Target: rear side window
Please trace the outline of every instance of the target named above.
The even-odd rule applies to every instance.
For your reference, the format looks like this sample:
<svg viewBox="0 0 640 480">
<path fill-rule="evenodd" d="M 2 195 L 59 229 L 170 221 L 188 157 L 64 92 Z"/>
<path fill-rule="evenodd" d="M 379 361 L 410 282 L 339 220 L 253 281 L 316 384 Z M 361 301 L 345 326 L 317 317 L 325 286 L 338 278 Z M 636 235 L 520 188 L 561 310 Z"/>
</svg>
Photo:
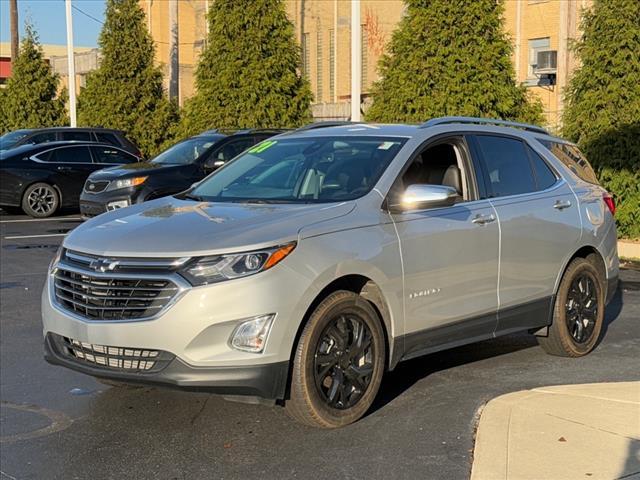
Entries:
<svg viewBox="0 0 640 480">
<path fill-rule="evenodd" d="M 95 163 L 106 164 L 122 164 L 133 163 L 137 161 L 137 158 L 118 149 L 106 147 L 91 147 L 94 155 Z"/>
<path fill-rule="evenodd" d="M 96 137 L 98 142 L 111 144 L 112 145 L 116 146 L 120 146 L 120 143 L 115 135 L 110 133 L 100 132 L 95 132 Z"/>
<path fill-rule="evenodd" d="M 45 161 L 59 163 L 92 163 L 91 155 L 88 147 L 83 146 L 81 147 L 69 147 L 59 148 L 51 151 L 48 157 Z"/>
<path fill-rule="evenodd" d="M 563 163 L 575 174 L 584 181 L 594 184 L 599 184 L 597 177 L 593 169 L 585 157 L 576 146 L 559 142 L 556 142 L 545 139 L 538 139 L 555 157 Z"/>
<path fill-rule="evenodd" d="M 483 158 L 493 197 L 508 196 L 532 192 L 536 190 L 535 180 L 527 152 L 522 141 L 511 138 L 486 135 L 477 135 L 476 139 Z"/>
<path fill-rule="evenodd" d="M 86 131 L 65 131 L 61 133 L 61 139 L 65 141 L 92 141 L 90 132 Z"/>
<path fill-rule="evenodd" d="M 527 144 L 527 150 L 529 154 L 537 182 L 538 190 L 544 190 L 550 187 L 556 183 L 557 178 L 544 159 Z"/>
</svg>

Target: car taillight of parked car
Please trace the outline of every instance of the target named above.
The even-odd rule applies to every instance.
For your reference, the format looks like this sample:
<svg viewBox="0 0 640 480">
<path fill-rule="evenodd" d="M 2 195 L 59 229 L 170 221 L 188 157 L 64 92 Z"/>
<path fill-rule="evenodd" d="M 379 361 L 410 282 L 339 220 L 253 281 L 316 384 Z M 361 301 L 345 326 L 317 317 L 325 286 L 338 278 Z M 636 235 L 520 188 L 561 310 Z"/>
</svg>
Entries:
<svg viewBox="0 0 640 480">
<path fill-rule="evenodd" d="M 606 192 L 604 193 L 603 194 L 603 200 L 606 205 L 613 216 L 614 215 L 615 215 L 616 208 L 615 203 L 615 201 L 613 197 L 610 193 Z"/>
</svg>

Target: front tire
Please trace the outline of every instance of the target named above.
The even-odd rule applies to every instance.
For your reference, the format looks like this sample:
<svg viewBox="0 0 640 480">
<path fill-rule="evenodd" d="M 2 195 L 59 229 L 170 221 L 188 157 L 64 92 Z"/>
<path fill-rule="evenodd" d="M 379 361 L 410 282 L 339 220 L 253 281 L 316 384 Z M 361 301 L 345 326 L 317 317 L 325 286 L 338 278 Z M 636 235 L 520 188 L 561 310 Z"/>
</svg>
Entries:
<svg viewBox="0 0 640 480">
<path fill-rule="evenodd" d="M 367 412 L 377 394 L 385 368 L 386 350 L 384 334 L 379 316 L 371 304 L 355 293 L 347 291 L 336 291 L 320 303 L 311 315 L 298 343 L 294 356 L 290 398 L 285 404 L 287 412 L 297 421 L 311 426 L 323 428 L 336 428 L 355 422 Z"/>
<path fill-rule="evenodd" d="M 578 357 L 586 355 L 593 350 L 600 336 L 604 319 L 605 300 L 604 291 L 604 280 L 601 273 L 596 269 L 592 262 L 582 258 L 576 258 L 570 262 L 562 278 L 555 301 L 552 324 L 549 328 L 549 333 L 547 337 L 537 337 L 540 345 L 549 354 L 568 357 Z"/>
<path fill-rule="evenodd" d="M 44 218 L 49 217 L 55 213 L 58 209 L 60 201 L 58 193 L 54 187 L 46 183 L 35 183 L 27 188 L 23 195 L 22 202 L 22 210 L 28 215 L 35 218 Z"/>
</svg>

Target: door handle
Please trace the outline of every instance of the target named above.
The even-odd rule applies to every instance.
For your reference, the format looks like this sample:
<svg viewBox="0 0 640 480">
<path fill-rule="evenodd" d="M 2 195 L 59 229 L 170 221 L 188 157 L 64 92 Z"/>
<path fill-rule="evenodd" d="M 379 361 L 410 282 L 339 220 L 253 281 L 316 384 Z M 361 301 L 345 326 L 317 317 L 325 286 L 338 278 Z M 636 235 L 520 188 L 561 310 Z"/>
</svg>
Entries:
<svg viewBox="0 0 640 480">
<path fill-rule="evenodd" d="M 555 209 L 562 210 L 570 207 L 571 206 L 571 202 L 567 200 L 568 201 L 561 201 L 559 200 L 555 202 L 554 207 Z"/>
<path fill-rule="evenodd" d="M 472 223 L 482 225 L 493 222 L 496 218 L 493 214 L 487 215 L 482 215 L 478 214 L 473 218 Z"/>
<path fill-rule="evenodd" d="M 72 169 L 71 167 L 62 166 L 58 166 L 57 169 L 59 171 L 68 171 Z"/>
</svg>

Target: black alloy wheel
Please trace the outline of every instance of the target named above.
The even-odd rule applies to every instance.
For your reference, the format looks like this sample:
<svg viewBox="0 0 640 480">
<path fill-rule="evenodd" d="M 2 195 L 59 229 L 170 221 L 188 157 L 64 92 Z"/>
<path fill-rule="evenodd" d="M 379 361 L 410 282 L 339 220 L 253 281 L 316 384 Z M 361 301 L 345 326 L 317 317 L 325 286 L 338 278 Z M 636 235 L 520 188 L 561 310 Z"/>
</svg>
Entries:
<svg viewBox="0 0 640 480">
<path fill-rule="evenodd" d="M 371 381 L 373 370 L 374 347 L 372 343 L 372 333 L 366 324 L 358 315 L 352 314 L 338 316 L 331 321 L 322 334 L 316 349 L 314 367 L 314 378 L 316 387 L 321 397 L 331 408 L 344 409 L 349 408 L 356 404 L 366 391 Z"/>
</svg>

